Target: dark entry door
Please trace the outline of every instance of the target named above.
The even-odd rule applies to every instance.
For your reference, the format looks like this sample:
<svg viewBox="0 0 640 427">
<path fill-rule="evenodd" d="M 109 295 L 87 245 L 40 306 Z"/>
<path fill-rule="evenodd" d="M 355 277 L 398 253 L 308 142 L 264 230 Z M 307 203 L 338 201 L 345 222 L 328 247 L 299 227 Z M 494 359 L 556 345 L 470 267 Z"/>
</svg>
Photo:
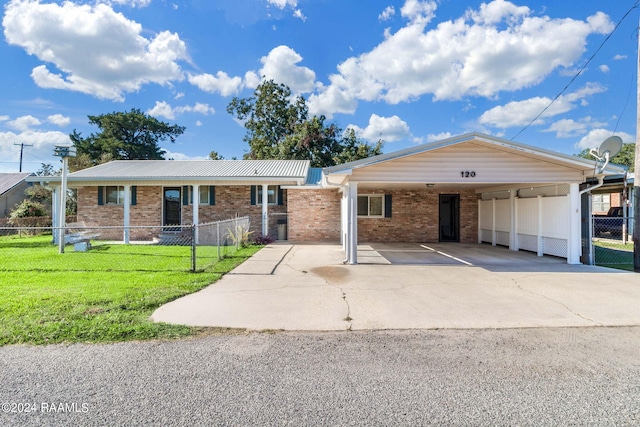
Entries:
<svg viewBox="0 0 640 427">
<path fill-rule="evenodd" d="M 460 197 L 459 195 L 451 195 L 441 194 L 439 197 L 439 240 L 442 242 L 459 242 L 460 217 L 459 213 Z"/>
<path fill-rule="evenodd" d="M 167 226 L 170 225 L 181 225 L 181 190 L 178 186 L 177 188 L 165 188 L 164 193 L 163 212 L 164 210 L 163 219 L 163 225 Z"/>
</svg>

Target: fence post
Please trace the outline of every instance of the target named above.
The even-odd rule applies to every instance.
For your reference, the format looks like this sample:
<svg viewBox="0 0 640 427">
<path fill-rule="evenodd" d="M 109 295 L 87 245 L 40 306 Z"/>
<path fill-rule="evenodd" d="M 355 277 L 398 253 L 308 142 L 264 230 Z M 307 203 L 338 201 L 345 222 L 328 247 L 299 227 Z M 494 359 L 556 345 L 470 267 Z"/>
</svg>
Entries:
<svg viewBox="0 0 640 427">
<path fill-rule="evenodd" d="M 191 227 L 191 259 L 192 263 L 191 270 L 192 272 L 196 272 L 196 241 L 195 236 L 196 230 L 196 226 L 194 223 Z"/>
<path fill-rule="evenodd" d="M 236 241 L 236 250 L 239 250 L 240 246 L 240 242 L 241 236 L 239 235 L 238 220 L 238 216 L 236 213 L 235 222 Z"/>
<path fill-rule="evenodd" d="M 221 258 L 221 252 L 220 245 L 221 247 L 220 236 L 220 223 L 219 220 L 216 224 L 216 235 L 217 253 L 217 257 L 219 261 Z"/>
</svg>

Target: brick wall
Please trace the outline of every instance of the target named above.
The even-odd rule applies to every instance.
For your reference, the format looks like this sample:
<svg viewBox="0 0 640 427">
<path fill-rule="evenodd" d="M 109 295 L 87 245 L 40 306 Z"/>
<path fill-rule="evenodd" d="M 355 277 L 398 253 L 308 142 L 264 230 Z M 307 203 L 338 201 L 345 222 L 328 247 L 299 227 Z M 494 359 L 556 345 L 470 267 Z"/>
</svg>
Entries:
<svg viewBox="0 0 640 427">
<path fill-rule="evenodd" d="M 288 239 L 294 241 L 340 241 L 340 206 L 341 194 L 336 190 L 288 190 Z"/>
<path fill-rule="evenodd" d="M 392 191 L 360 189 L 359 194 L 392 194 L 392 218 L 358 218 L 358 242 L 437 242 L 439 238 L 438 222 L 439 210 L 439 191 L 426 189 L 422 190 L 396 190 Z M 477 242 L 477 196 L 473 190 L 442 192 L 442 194 L 460 194 L 460 241 L 468 243 Z"/>
<path fill-rule="evenodd" d="M 262 215 L 262 205 L 250 205 L 251 199 L 250 186 L 216 186 L 216 205 L 199 205 L 199 223 L 203 223 L 229 219 L 237 216 L 251 216 L 251 230 L 256 234 L 261 233 Z M 78 221 L 83 222 L 88 226 L 122 226 L 124 219 L 124 209 L 122 205 L 98 205 L 98 187 L 83 187 L 78 189 Z M 130 215 L 130 225 L 135 226 L 162 226 L 163 220 L 163 188 L 159 186 L 137 186 L 137 205 L 131 206 Z M 269 234 L 277 237 L 277 220 L 286 218 L 286 215 L 276 215 L 286 213 L 287 191 L 283 191 L 283 205 L 269 205 Z M 192 224 L 193 214 L 193 205 L 181 205 L 182 224 Z M 118 231 L 112 238 L 120 239 L 122 233 Z"/>
</svg>

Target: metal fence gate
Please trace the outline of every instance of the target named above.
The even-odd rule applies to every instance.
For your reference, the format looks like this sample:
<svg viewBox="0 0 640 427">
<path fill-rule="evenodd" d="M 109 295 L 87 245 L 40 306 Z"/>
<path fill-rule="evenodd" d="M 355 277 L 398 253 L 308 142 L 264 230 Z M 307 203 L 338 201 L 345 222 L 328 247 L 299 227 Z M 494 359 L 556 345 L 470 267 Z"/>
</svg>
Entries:
<svg viewBox="0 0 640 427">
<path fill-rule="evenodd" d="M 632 235 L 634 222 L 633 218 L 600 216 L 595 215 L 591 217 L 591 232 L 592 230 L 591 247 L 593 264 L 603 266 L 628 270 L 633 270 L 633 244 Z"/>
</svg>

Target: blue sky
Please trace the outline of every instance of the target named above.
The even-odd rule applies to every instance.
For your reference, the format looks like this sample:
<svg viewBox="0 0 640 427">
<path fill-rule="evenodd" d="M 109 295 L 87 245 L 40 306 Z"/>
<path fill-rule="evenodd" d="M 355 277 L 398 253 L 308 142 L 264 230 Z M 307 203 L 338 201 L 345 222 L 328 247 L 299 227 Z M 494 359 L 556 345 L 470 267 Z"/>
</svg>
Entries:
<svg viewBox="0 0 640 427">
<path fill-rule="evenodd" d="M 161 144 L 173 159 L 203 159 L 213 150 L 228 158 L 241 157 L 248 147 L 243 140 L 244 128 L 225 111 L 233 96 L 249 97 L 263 76 L 285 84 L 307 99 L 312 114 L 323 114 L 342 128 L 353 127 L 363 139 L 385 141 L 385 153 L 472 131 L 495 135 L 527 144 L 571 154 L 597 145 L 615 132 L 626 142 L 635 141 L 636 113 L 637 26 L 640 10 L 634 8 L 596 55 L 600 46 L 636 0 L 529 1 L 391 0 L 104 0 L 90 1 L 12 0 L 4 3 L 0 52 L 0 172 L 18 172 L 21 143 L 32 145 L 24 149 L 23 171 L 36 171 L 42 163 L 58 164 L 52 146 L 69 143 L 68 135 L 75 129 L 86 135 L 97 130 L 88 124 L 87 116 L 138 108 L 166 122 L 187 127 L 175 144 Z M 533 125 L 518 133 L 552 101 L 584 66 L 584 70 Z"/>
</svg>

